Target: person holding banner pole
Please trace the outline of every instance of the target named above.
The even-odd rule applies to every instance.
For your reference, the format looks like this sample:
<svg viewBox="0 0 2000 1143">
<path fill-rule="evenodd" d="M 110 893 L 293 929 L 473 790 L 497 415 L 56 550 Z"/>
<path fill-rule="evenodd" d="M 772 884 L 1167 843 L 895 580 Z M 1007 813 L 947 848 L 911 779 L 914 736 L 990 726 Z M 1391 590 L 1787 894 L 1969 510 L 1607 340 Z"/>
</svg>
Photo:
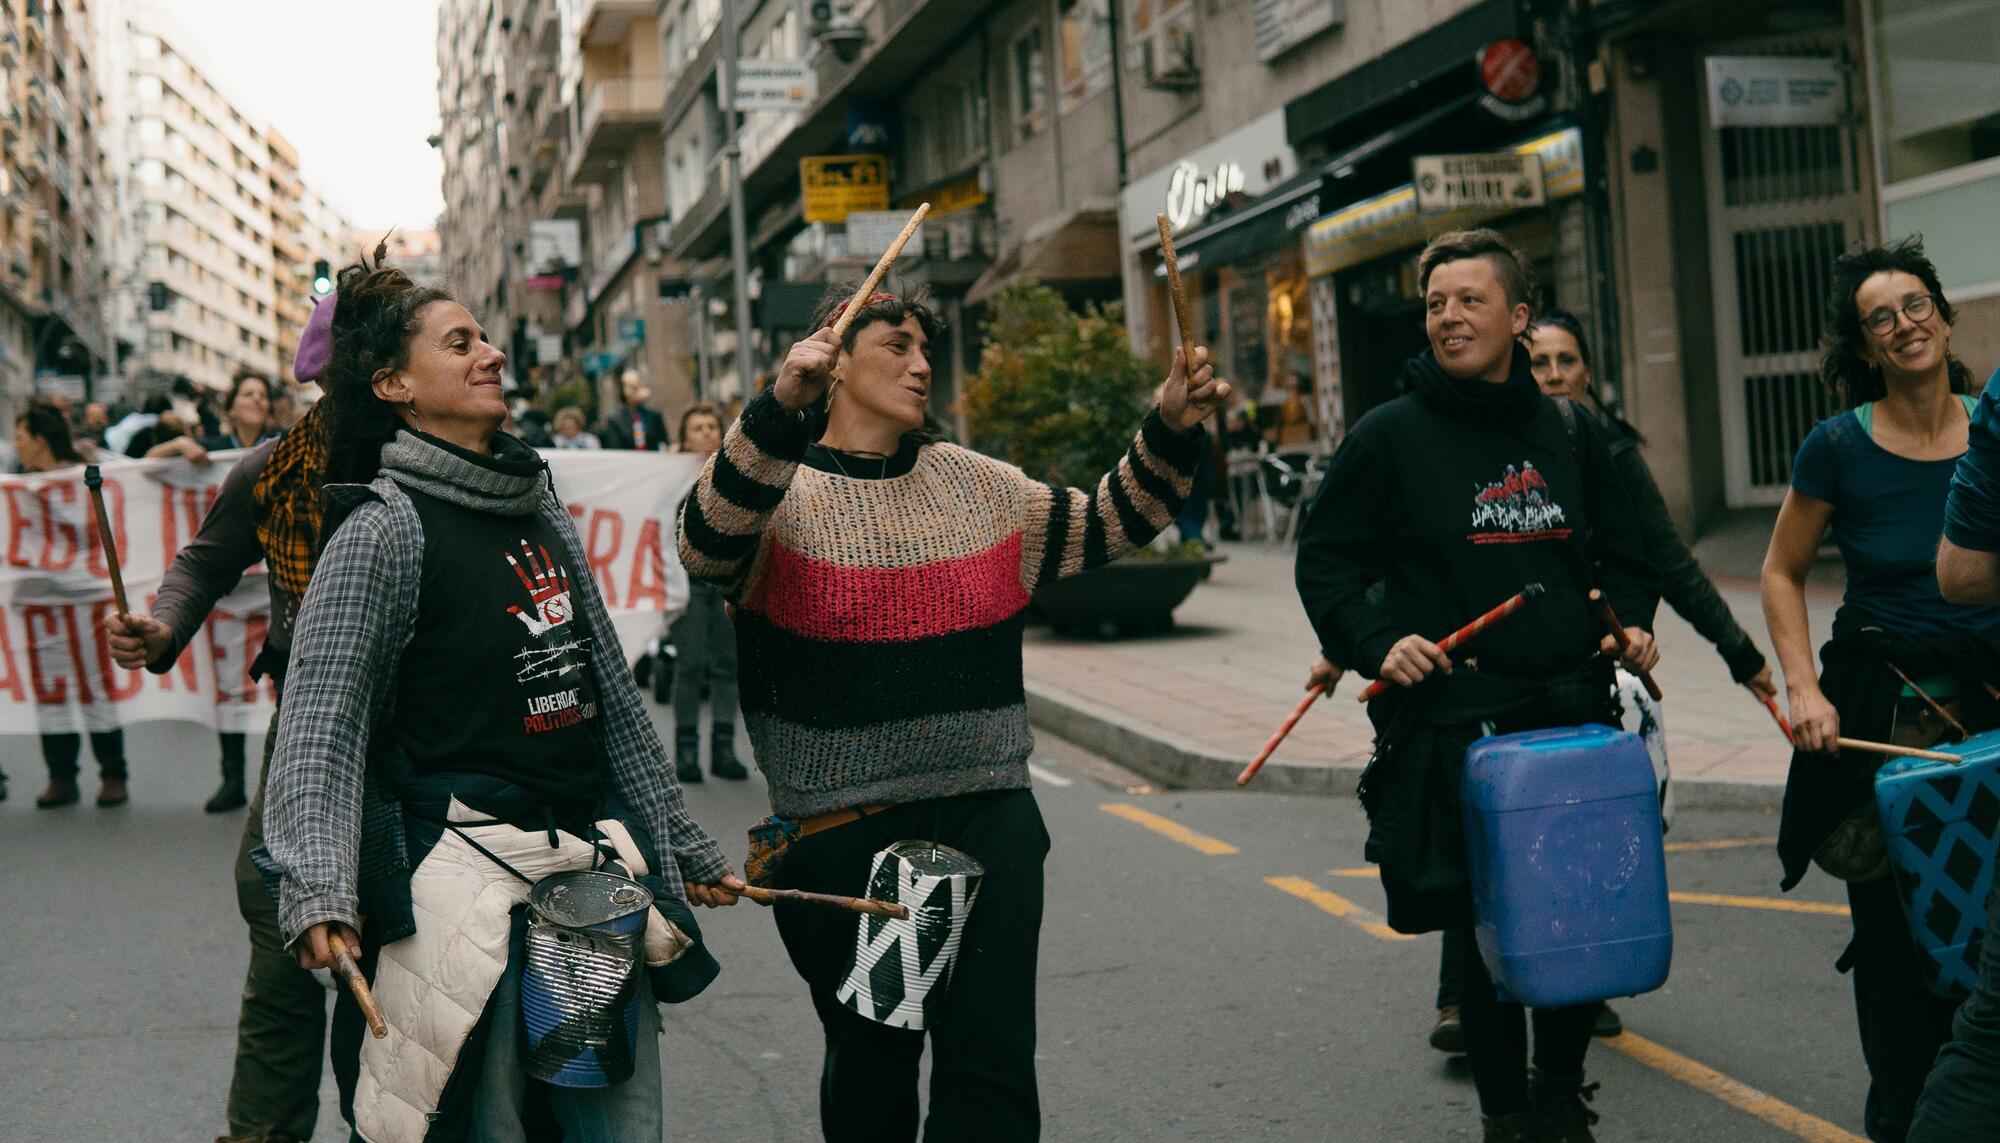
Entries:
<svg viewBox="0 0 2000 1143">
<path fill-rule="evenodd" d="M 316 405 L 284 440 L 265 440 L 235 463 L 193 541 L 180 550 L 164 577 L 151 613 L 135 612 L 108 625 L 110 651 L 121 667 L 169 672 L 215 606 L 254 564 L 267 564 L 271 620 L 264 645 L 250 669 L 251 676 L 268 675 L 282 702 L 283 673 L 297 607 L 310 576 L 325 455 L 322 409 Z M 250 935 L 251 953 L 242 994 L 235 1059 L 226 1112 L 231 1141 L 310 1138 L 317 1118 L 326 1022 L 326 990 L 287 953 L 278 926 L 276 905 L 248 855 L 263 842 L 262 811 L 274 733 L 267 733 L 262 770 L 242 833 L 235 865 L 236 898 Z M 303 380 L 316 379 L 327 357 L 333 302 L 319 303 L 301 339 L 294 371 Z M 237 734 L 235 786 L 242 795 L 242 734 Z M 228 734 L 223 735 L 225 794 L 231 777 Z"/>
<path fill-rule="evenodd" d="M 25 471 L 48 474 L 80 466 L 86 461 L 73 442 L 67 418 L 52 404 L 37 401 L 15 419 L 15 450 Z M 81 718 L 89 733 L 92 752 L 100 766 L 101 782 L 95 803 L 102 808 L 121 805 L 129 800 L 128 773 L 122 728 L 118 723 L 115 707 L 108 701 L 89 701 L 86 684 Z M 40 735 L 43 756 L 50 778 L 48 786 L 36 799 L 37 808 L 47 809 L 72 805 L 79 801 L 78 774 L 83 737 L 74 731 L 46 731 Z M 89 655 L 53 631 L 36 653 L 41 662 L 60 663 L 75 657 L 83 659 L 73 665 L 80 680 L 90 671 Z M 101 693 L 103 680 L 96 680 Z"/>
<path fill-rule="evenodd" d="M 875 852 L 900 839 L 923 838 L 966 853 L 985 869 L 936 1023 L 924 1029 L 883 1024 L 844 1005 L 836 995 L 858 946 L 855 918 L 802 911 L 776 914 L 780 935 L 822 1021 L 821 1130 L 827 1141 L 915 1141 L 920 1127 L 917 1077 L 927 1038 L 933 1051 L 927 1139 L 1035 1140 L 1041 1129 L 1035 1065 L 1035 979 L 1049 838 L 1031 790 L 1027 761 L 1033 745 L 1022 686 L 1022 614 L 1036 585 L 1102 565 L 1148 542 L 1174 519 L 1189 491 L 1204 438 L 1194 430 L 1229 394 L 1197 348 L 1191 370 L 1178 349 L 1160 403 L 1148 412 L 1123 459 L 1090 490 L 1053 486 L 1004 463 L 934 439 L 924 429 L 939 320 L 925 299 L 844 287 L 829 292 L 811 323 L 818 332 L 792 346 L 772 386 L 749 403 L 683 505 L 678 547 L 685 567 L 735 601 L 745 717 L 779 830 L 796 834 L 770 878 L 774 887 L 865 895 Z M 733 904 L 727 886 L 696 891 L 698 904 Z M 834 320 L 852 298 L 851 324 Z"/>
</svg>

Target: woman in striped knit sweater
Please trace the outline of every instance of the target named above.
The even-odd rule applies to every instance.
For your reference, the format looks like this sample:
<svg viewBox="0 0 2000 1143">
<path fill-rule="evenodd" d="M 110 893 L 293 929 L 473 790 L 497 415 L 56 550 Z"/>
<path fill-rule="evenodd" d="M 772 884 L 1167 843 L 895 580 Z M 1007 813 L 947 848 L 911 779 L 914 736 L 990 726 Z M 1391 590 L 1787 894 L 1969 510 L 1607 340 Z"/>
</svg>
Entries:
<svg viewBox="0 0 2000 1143">
<path fill-rule="evenodd" d="M 793 345 L 772 388 L 751 402 L 703 473 L 682 514 L 679 549 L 684 565 L 735 601 L 743 712 L 776 816 L 801 824 L 776 878 L 780 886 L 862 896 L 874 852 L 906 837 L 938 841 L 974 856 L 987 870 L 933 1038 L 928 1140 L 1034 1140 L 1040 1132 L 1034 1069 L 1034 984 L 1048 839 L 1025 768 L 1032 746 L 1022 684 L 1022 614 L 1036 585 L 1103 564 L 1147 542 L 1174 518 L 1191 484 L 1202 437 L 1192 430 L 1228 396 L 1198 348 L 1191 381 L 1177 355 L 1161 404 L 1148 413 L 1125 458 L 1090 491 L 1046 485 L 1011 466 L 924 434 L 938 319 L 924 301 L 874 293 L 840 342 L 829 323 L 852 290 L 823 300 L 812 337 Z M 879 1025 L 841 1006 L 834 994 L 855 950 L 855 918 L 802 910 L 776 913 L 781 935 L 825 1026 L 820 1115 L 827 1141 L 917 1139 L 917 1074 L 925 1033 Z M 729 903 L 734 878 L 690 890 L 704 904 Z"/>
</svg>

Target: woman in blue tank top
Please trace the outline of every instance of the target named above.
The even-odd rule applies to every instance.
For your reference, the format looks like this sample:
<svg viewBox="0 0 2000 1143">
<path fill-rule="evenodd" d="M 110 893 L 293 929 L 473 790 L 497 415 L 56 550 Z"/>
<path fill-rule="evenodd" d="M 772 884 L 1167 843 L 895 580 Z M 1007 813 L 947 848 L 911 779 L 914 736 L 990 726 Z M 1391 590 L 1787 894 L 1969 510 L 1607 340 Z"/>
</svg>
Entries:
<svg viewBox="0 0 2000 1143">
<path fill-rule="evenodd" d="M 1771 638 L 1783 669 L 1795 744 L 1778 845 L 1788 891 L 1813 863 L 1848 882 L 1854 936 L 1836 966 L 1853 972 L 1859 1030 L 1871 1077 L 1865 1116 L 1869 1137 L 1879 1143 L 1902 1143 L 1931 1061 L 1949 1035 L 1954 1003 L 1930 993 L 1892 879 L 1871 791 L 1880 756 L 1838 750 L 1838 735 L 1924 746 L 1955 735 L 1954 722 L 1975 732 L 2000 722 L 1986 679 L 2000 677 L 2000 609 L 1947 603 L 1938 590 L 1935 561 L 1952 474 L 1968 443 L 1969 372 L 1949 351 L 1954 313 L 1919 242 L 1914 240 L 1853 252 L 1836 260 L 1821 373 L 1842 397 L 1847 410 L 1819 424 L 1801 445 L 1764 565 L 1761 587 Z M 1804 581 L 1828 526 L 1846 564 L 1847 588 L 1817 669 L 1812 658 Z"/>
</svg>

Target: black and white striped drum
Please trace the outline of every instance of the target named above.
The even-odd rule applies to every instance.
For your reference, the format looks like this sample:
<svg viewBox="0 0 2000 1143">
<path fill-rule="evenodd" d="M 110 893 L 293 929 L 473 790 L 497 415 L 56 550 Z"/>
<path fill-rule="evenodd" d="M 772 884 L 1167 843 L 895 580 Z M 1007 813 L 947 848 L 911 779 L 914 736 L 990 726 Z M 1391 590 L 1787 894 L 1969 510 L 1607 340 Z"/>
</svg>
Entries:
<svg viewBox="0 0 2000 1143">
<path fill-rule="evenodd" d="M 934 842 L 905 840 L 875 854 L 866 896 L 907 906 L 907 919 L 861 915 L 858 926 L 854 962 L 836 995 L 842 1004 L 864 1017 L 894 1027 L 919 1030 L 936 1025 L 958 950 L 985 873 L 980 863 L 964 853 Z"/>
</svg>

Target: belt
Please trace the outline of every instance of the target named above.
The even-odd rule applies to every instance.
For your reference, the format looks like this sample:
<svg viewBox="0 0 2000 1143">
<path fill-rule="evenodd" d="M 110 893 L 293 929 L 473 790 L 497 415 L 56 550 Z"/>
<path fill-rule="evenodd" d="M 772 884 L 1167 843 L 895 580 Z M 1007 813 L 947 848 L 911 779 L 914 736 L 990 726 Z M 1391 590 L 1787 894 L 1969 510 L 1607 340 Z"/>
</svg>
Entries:
<svg viewBox="0 0 2000 1143">
<path fill-rule="evenodd" d="M 880 804 L 842 809 L 804 819 L 799 823 L 799 837 L 808 836 L 859 820 L 865 817 L 889 808 L 889 806 Z"/>
</svg>

